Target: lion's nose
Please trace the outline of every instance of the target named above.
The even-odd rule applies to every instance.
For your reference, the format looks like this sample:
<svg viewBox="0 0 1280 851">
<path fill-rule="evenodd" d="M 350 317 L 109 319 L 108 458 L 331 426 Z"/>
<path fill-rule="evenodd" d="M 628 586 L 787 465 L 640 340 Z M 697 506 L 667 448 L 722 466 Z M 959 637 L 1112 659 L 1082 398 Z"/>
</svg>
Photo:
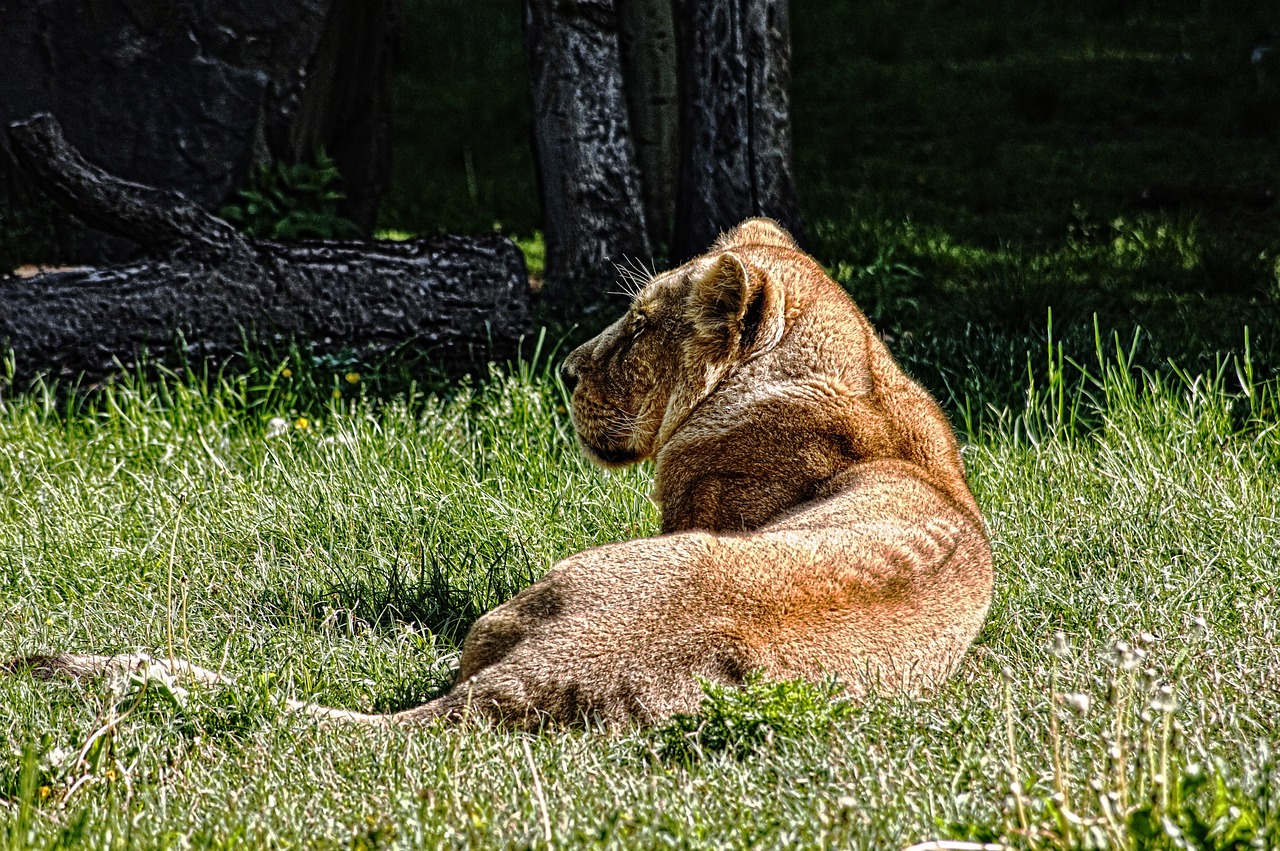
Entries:
<svg viewBox="0 0 1280 851">
<path fill-rule="evenodd" d="M 578 384 L 578 374 L 571 367 L 567 361 L 562 366 L 560 370 L 560 375 L 561 379 L 569 393 L 572 393 Z"/>
</svg>

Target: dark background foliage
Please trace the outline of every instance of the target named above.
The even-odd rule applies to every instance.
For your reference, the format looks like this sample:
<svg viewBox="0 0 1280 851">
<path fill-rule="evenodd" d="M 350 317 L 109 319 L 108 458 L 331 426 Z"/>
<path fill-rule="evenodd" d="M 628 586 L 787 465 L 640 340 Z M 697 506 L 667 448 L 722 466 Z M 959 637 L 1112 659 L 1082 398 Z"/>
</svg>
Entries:
<svg viewBox="0 0 1280 851">
<path fill-rule="evenodd" d="M 1043 351 L 1047 317 L 1080 358 L 1093 351 L 1095 313 L 1103 338 L 1144 328 L 1138 361 L 1157 366 L 1172 357 L 1192 368 L 1242 348 L 1247 324 L 1256 365 L 1268 374 L 1277 367 L 1280 285 L 1280 209 L 1263 194 L 1280 186 L 1280 15 L 1275 6 L 1254 2 L 1021 2 L 949 0 L 915 3 L 863 1 L 792 3 L 794 127 L 798 186 L 811 249 L 894 340 L 897 351 L 940 393 L 975 367 L 1009 376 L 1009 394 L 1027 378 L 1027 350 Z M 512 0 L 449 4 L 416 0 L 408 6 L 407 30 L 395 92 L 395 178 L 381 215 L 384 226 L 410 232 L 496 228 L 526 239 L 540 227 L 529 135 L 529 106 L 518 7 Z"/>
<path fill-rule="evenodd" d="M 1026 381 L 1028 351 L 1042 351 L 1050 310 L 1054 332 L 1078 358 L 1093 352 L 1095 315 L 1103 340 L 1144 330 L 1137 363 L 1159 366 L 1171 358 L 1194 370 L 1244 346 L 1246 325 L 1255 366 L 1265 376 L 1280 364 L 1280 209 L 1270 195 L 1280 184 L 1280 18 L 1276 5 L 1238 0 L 1055 3 L 1002 0 L 861 1 L 792 3 L 794 133 L 797 180 L 808 247 L 851 292 L 917 374 L 944 396 L 976 373 L 1005 378 L 1010 396 Z M 381 207 L 380 228 L 407 233 L 501 231 L 518 238 L 538 276 L 541 227 L 520 5 L 512 0 L 408 0 L 394 88 L 393 181 Z M 29 215 L 0 226 L 0 259 L 6 266 L 50 260 L 38 215 Z M 575 316 L 563 300 L 544 305 L 543 320 L 580 337 L 601 319 Z"/>
</svg>

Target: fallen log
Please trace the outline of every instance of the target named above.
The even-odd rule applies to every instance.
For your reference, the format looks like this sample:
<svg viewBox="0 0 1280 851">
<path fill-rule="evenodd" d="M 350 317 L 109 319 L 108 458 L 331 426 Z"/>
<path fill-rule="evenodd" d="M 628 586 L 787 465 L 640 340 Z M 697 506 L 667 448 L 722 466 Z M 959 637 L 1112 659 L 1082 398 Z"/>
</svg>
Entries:
<svg viewBox="0 0 1280 851">
<path fill-rule="evenodd" d="M 519 248 L 501 235 L 427 237 L 406 241 L 325 241 L 285 243 L 247 237 L 177 193 L 121 180 L 90 164 L 66 142 L 54 117 L 42 114 L 9 126 L 10 141 L 19 164 L 51 198 L 94 227 L 131 239 L 152 255 L 143 261 L 122 265 L 0 277 L 0 347 L 13 350 L 19 373 L 98 380 L 146 353 L 153 359 L 223 359 L 242 351 L 246 342 L 309 344 L 317 353 L 354 350 L 371 355 L 401 346 L 429 352 L 433 364 L 455 373 L 515 354 L 520 339 L 532 330 L 527 272 Z"/>
</svg>

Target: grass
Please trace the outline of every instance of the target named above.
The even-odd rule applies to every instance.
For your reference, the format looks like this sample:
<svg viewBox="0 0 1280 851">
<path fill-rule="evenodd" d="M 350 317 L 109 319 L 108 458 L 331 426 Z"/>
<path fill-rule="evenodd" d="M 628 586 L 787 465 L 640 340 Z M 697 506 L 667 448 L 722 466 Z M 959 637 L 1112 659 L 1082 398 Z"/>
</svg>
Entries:
<svg viewBox="0 0 1280 851">
<path fill-rule="evenodd" d="M 240 686 L 215 692 L 159 681 L 79 685 L 0 676 L 0 836 L 9 847 L 471 847 L 900 848 L 927 838 L 997 840 L 1017 849 L 1280 848 L 1275 581 L 1280 573 L 1280 272 L 1280 210 L 1212 200 L 1162 207 L 1139 203 L 1141 189 L 1159 183 L 1207 187 L 1268 185 L 1280 171 L 1279 69 L 1249 62 L 1251 47 L 1280 31 L 1273 6 L 1244 1 L 1137 3 L 793 3 L 795 159 L 809 246 L 885 332 L 902 363 L 944 401 L 963 439 L 972 484 L 993 532 L 998 588 L 988 624 L 955 681 L 925 699 L 843 703 L 818 686 L 764 683 L 711 695 L 699 715 L 619 738 L 588 730 L 529 736 L 486 726 L 385 732 L 321 728 L 277 710 L 284 695 L 369 711 L 408 707 L 445 688 L 468 624 L 570 552 L 658 529 L 645 469 L 607 476 L 580 459 L 546 354 L 458 385 L 440 384 L 424 363 L 258 354 L 216 376 L 127 377 L 90 395 L 0 386 L 0 655 L 51 649 L 172 653 L 236 675 Z M 411 2 L 396 97 L 396 178 L 380 224 L 395 233 L 503 229 L 542 265 L 519 18 L 511 4 Z M 3 228 L 0 255 L 28 263 L 47 226 L 38 217 Z M 549 315 L 565 298 L 543 302 L 543 320 L 575 340 L 602 318 Z"/>
<path fill-rule="evenodd" d="M 1280 419 L 1276 384 L 1258 381 L 1243 357 L 1201 374 L 1141 370 L 1127 347 L 1101 337 L 1093 353 L 1042 343 L 1045 375 L 1014 408 L 989 406 L 982 396 L 947 399 L 965 433 L 972 484 L 991 526 L 999 582 L 986 630 L 954 681 L 923 701 L 880 699 L 849 707 L 817 687 L 757 685 L 743 695 L 713 694 L 702 716 L 615 738 L 591 730 L 526 736 L 487 726 L 385 732 L 320 728 L 275 709 L 286 694 L 357 709 L 395 709 L 421 701 L 447 684 L 459 639 L 472 619 L 571 551 L 657 530 L 645 469 L 606 476 L 575 451 L 561 391 L 543 361 L 496 372 L 485 382 L 382 398 L 337 399 L 304 389 L 330 386 L 322 363 L 209 379 L 125 380 L 86 397 L 31 391 L 5 398 L 0 420 L 0 655 L 53 649 L 174 653 L 235 675 L 241 685 L 218 692 L 159 683 L 51 684 L 20 675 L 0 679 L 0 834 L 14 847 L 292 846 L 393 847 L 902 847 L 927 837 L 998 839 L 1016 848 L 1252 848 L 1280 842 L 1274 743 L 1280 740 L 1273 598 L 1280 527 L 1273 486 L 1280 472 Z"/>
</svg>

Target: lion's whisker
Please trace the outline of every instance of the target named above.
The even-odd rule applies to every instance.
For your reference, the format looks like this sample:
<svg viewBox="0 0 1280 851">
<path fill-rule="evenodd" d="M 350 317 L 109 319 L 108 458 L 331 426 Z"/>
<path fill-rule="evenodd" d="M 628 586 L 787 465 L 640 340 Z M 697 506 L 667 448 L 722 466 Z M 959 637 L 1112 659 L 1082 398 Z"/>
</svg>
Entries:
<svg viewBox="0 0 1280 851">
<path fill-rule="evenodd" d="M 624 291 L 616 293 L 634 299 L 648 284 L 656 272 L 650 272 L 637 258 L 627 258 L 622 262 L 615 265 L 615 269 L 624 286 Z"/>
</svg>

